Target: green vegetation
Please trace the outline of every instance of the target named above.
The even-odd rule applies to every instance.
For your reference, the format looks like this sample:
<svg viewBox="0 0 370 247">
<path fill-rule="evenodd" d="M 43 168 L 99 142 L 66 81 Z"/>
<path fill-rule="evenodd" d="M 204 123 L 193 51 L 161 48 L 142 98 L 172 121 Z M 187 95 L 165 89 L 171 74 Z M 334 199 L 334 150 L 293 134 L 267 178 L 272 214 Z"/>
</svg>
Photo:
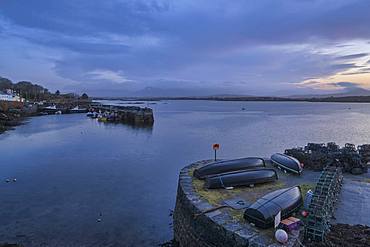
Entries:
<svg viewBox="0 0 370 247">
<path fill-rule="evenodd" d="M 27 81 L 22 81 L 14 83 L 10 80 L 6 78 L 0 77 L 0 92 L 4 92 L 5 90 L 10 89 L 21 95 L 21 96 L 27 100 L 39 101 L 46 100 L 63 99 L 77 99 L 88 100 L 88 96 L 85 92 L 81 97 L 76 94 L 62 94 L 58 89 L 54 94 L 49 92 L 49 90 L 40 85 Z"/>
<path fill-rule="evenodd" d="M 278 181 L 274 183 L 270 183 L 257 185 L 253 187 L 243 187 L 235 188 L 230 190 L 222 189 L 213 189 L 209 190 L 204 187 L 204 181 L 197 179 L 193 177 L 193 181 L 192 181 L 194 189 L 198 194 L 198 195 L 211 204 L 216 206 L 221 204 L 223 200 L 229 199 L 237 196 L 241 196 L 247 199 L 251 202 L 255 201 L 260 197 L 274 190 L 284 188 L 285 183 L 281 181 Z M 194 168 L 188 172 L 191 177 L 192 176 Z"/>
<path fill-rule="evenodd" d="M 309 190 L 314 190 L 315 186 L 315 184 L 311 184 L 307 183 L 308 184 L 303 184 L 299 185 L 301 189 L 302 194 L 303 198 Z"/>
<path fill-rule="evenodd" d="M 10 80 L 9 79 L 0 77 L 0 91 L 4 91 L 8 89 L 14 90 L 16 92 L 20 94 L 23 98 L 28 99 L 39 100 L 43 100 L 48 98 L 50 94 L 47 89 L 37 84 L 34 84 L 30 82 L 26 81 L 22 81 L 15 83 L 14 83 Z"/>
<path fill-rule="evenodd" d="M 275 190 L 280 189 L 286 187 L 285 183 L 281 180 L 274 183 L 270 183 L 257 185 L 253 187 L 245 187 L 235 188 L 231 190 L 221 189 L 215 189 L 209 190 L 204 187 L 204 180 L 195 179 L 192 174 L 193 174 L 194 169 L 189 170 L 189 175 L 193 177 L 193 182 L 192 180 L 194 189 L 200 197 L 210 203 L 211 205 L 218 206 L 222 205 L 224 200 L 229 199 L 235 197 L 241 197 L 252 203 L 254 202 L 264 195 L 269 193 Z M 231 217 L 238 221 L 243 221 L 243 210 L 227 209 Z M 316 184 L 312 183 L 305 183 L 299 185 L 301 189 L 302 195 L 304 197 L 308 190 L 314 190 Z"/>
</svg>

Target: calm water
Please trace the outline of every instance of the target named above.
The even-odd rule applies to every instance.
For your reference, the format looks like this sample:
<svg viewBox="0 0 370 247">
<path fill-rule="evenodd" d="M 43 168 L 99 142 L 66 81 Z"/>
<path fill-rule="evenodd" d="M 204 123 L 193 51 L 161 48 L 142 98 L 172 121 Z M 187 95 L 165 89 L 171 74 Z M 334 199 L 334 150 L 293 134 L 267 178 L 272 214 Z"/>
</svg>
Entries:
<svg viewBox="0 0 370 247">
<path fill-rule="evenodd" d="M 234 158 L 252 155 L 268 156 L 274 152 L 281 152 L 286 148 L 313 142 L 335 141 L 342 145 L 346 142 L 361 143 L 370 143 L 370 104 L 249 102 L 181 101 L 169 101 L 151 105 L 155 113 L 155 123 L 152 129 L 142 129 L 121 125 L 101 124 L 80 114 L 74 115 L 47 116 L 32 118 L 27 124 L 0 136 L 0 242 L 20 242 L 30 246 L 154 246 L 172 237 L 169 213 L 174 207 L 178 172 L 185 165 L 193 161 L 212 157 L 211 143 L 221 143 L 219 156 L 223 158 Z M 16 178 L 18 182 L 4 183 L 5 178 Z"/>
</svg>

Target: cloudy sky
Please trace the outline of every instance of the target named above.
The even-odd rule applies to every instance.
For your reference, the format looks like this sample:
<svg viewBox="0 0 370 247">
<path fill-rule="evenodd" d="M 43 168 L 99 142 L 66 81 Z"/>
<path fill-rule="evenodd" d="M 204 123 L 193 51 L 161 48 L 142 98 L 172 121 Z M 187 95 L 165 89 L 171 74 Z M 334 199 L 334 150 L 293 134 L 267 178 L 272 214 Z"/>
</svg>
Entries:
<svg viewBox="0 0 370 247">
<path fill-rule="evenodd" d="M 9 78 L 14 81 L 30 80 L 46 86 L 53 90 L 87 92 L 93 95 L 123 96 L 133 94 L 207 95 L 212 94 L 285 95 L 303 93 L 329 92 L 356 87 L 370 88 L 370 1 L 366 0 L 208 0 L 141 0 L 137 1 L 115 0 L 0 0 L 0 76 Z"/>
</svg>

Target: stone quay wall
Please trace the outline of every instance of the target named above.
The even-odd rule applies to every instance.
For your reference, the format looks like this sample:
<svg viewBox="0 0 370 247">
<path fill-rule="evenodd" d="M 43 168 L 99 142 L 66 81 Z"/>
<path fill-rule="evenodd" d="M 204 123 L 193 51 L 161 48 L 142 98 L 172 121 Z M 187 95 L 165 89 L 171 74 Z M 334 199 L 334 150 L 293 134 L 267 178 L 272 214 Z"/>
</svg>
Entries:
<svg viewBox="0 0 370 247">
<path fill-rule="evenodd" d="M 176 205 L 174 213 L 174 238 L 180 247 L 226 247 L 266 246 L 263 242 L 258 233 L 252 229 L 246 224 L 242 224 L 227 214 L 218 210 L 208 213 L 196 216 L 197 214 L 214 207 L 199 196 L 194 189 L 192 183 L 192 177 L 189 173 L 196 167 L 208 163 L 207 161 L 201 161 L 185 167 L 181 171 L 179 177 Z"/>
<path fill-rule="evenodd" d="M 130 123 L 128 124 L 141 125 L 150 126 L 154 124 L 154 117 L 153 110 L 150 108 L 145 107 L 145 108 L 133 106 L 118 106 L 98 105 L 94 105 L 90 106 L 96 111 L 107 112 L 113 113 L 113 122 Z"/>
</svg>

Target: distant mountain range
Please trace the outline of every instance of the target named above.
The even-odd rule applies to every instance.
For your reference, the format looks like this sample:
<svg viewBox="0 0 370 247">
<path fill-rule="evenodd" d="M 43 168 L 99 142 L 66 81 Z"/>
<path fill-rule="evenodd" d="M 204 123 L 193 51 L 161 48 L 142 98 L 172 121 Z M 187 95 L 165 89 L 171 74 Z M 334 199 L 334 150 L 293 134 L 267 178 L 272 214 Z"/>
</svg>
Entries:
<svg viewBox="0 0 370 247">
<path fill-rule="evenodd" d="M 249 94 L 237 94 L 230 92 L 224 92 L 223 90 L 217 89 L 193 88 L 195 89 L 183 88 L 182 89 L 176 88 L 166 88 L 166 89 L 154 87 L 147 87 L 143 89 L 132 93 L 130 96 L 135 97 L 175 97 L 173 98 L 182 97 L 216 97 L 225 98 L 254 97 L 261 97 L 261 96 Z M 262 97 L 270 97 L 293 98 L 316 98 L 339 97 L 366 96 L 370 96 L 370 90 L 358 87 L 352 87 L 350 88 L 346 88 L 339 91 L 325 94 L 319 91 L 317 93 L 305 94 L 298 94 L 285 96 L 270 94 L 272 95 L 265 95 Z"/>
<path fill-rule="evenodd" d="M 207 100 L 230 101 L 300 101 L 323 102 L 370 102 L 370 90 L 358 87 L 345 88 L 334 93 L 326 94 L 319 93 L 317 94 L 308 94 L 284 96 L 271 95 L 269 96 L 241 95 L 229 93 L 219 93 L 220 90 L 215 90 L 213 95 L 208 89 L 165 89 L 150 87 L 146 88 L 121 97 L 96 97 L 96 99 L 102 99 L 143 100 Z"/>
<path fill-rule="evenodd" d="M 220 96 L 225 95 L 233 95 L 228 93 L 225 89 L 200 88 L 168 88 L 150 87 L 146 87 L 146 88 L 134 92 L 130 94 L 130 96 L 143 97 L 197 97 L 215 95 Z M 242 96 L 246 96 L 248 95 L 244 95 Z"/>
<path fill-rule="evenodd" d="M 339 97 L 345 97 L 364 96 L 370 96 L 370 90 L 358 87 L 353 87 L 355 88 L 345 89 L 341 92 L 328 94 L 318 94 L 298 95 L 293 95 L 287 97 L 289 98 L 320 98 Z"/>
</svg>

